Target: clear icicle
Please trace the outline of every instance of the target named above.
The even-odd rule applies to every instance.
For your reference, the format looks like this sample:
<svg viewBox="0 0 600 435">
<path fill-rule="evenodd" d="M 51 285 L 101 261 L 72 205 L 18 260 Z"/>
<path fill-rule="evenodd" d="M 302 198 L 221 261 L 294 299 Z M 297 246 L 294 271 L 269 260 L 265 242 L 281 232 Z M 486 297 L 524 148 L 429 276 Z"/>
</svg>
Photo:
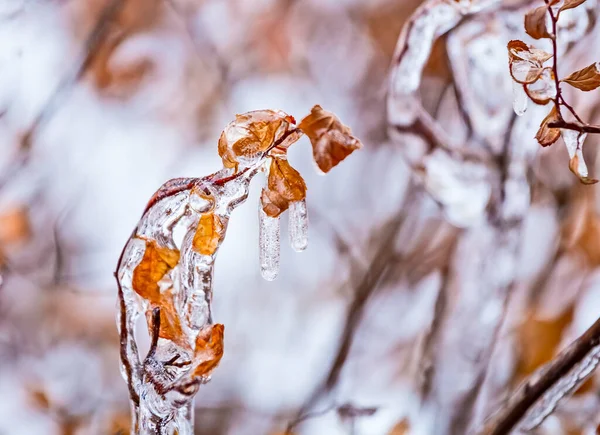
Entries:
<svg viewBox="0 0 600 435">
<path fill-rule="evenodd" d="M 308 244 L 308 218 L 306 202 L 307 201 L 303 200 L 302 201 L 292 202 L 289 209 L 289 227 L 288 231 L 290 244 L 295 251 L 300 252 L 305 250 Z"/>
<path fill-rule="evenodd" d="M 517 116 L 523 116 L 527 109 L 528 97 L 523 87 L 523 85 L 513 81 L 513 108 Z"/>
<path fill-rule="evenodd" d="M 279 269 L 280 257 L 280 232 L 279 217 L 274 218 L 267 215 L 260 205 L 259 210 L 259 250 L 261 273 L 266 280 L 271 281 L 277 277 Z"/>
<path fill-rule="evenodd" d="M 580 176 L 584 177 L 588 177 L 588 170 L 584 160 L 582 150 L 584 142 L 587 136 L 587 133 L 581 133 L 575 130 L 561 129 L 561 135 L 566 146 L 570 159 L 577 155 L 577 171 Z"/>
<path fill-rule="evenodd" d="M 520 426 L 521 430 L 529 431 L 534 429 L 540 425 L 556 408 L 561 400 L 567 397 L 577 389 L 593 372 L 600 363 L 600 345 L 590 351 L 587 356 L 576 365 L 567 375 L 562 378 L 538 400 L 538 402 L 529 410 Z"/>
</svg>

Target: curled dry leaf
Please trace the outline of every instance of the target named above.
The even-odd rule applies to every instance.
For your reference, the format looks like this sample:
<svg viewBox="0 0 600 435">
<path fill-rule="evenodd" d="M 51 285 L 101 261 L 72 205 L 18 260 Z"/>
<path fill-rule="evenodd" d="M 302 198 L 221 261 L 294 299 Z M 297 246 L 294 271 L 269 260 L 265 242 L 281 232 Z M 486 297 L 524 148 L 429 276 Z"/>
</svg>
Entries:
<svg viewBox="0 0 600 435">
<path fill-rule="evenodd" d="M 218 143 L 218 151 L 225 167 L 237 169 L 238 165 L 246 161 L 251 161 L 270 148 L 275 142 L 283 137 L 292 127 L 295 122 L 294 118 L 280 111 L 268 110 L 251 111 L 240 115 L 223 130 Z"/>
<path fill-rule="evenodd" d="M 201 361 L 194 369 L 193 376 L 197 377 L 208 376 L 213 369 L 218 365 L 223 355 L 224 347 L 224 325 L 220 324 L 215 324 L 206 327 L 200 332 L 196 340 L 195 359 Z"/>
<path fill-rule="evenodd" d="M 561 8 L 560 7 L 560 11 L 562 11 L 575 8 L 579 6 L 585 2 L 587 0 L 565 0 Z"/>
<path fill-rule="evenodd" d="M 567 83 L 576 88 L 585 91 L 590 91 L 600 87 L 600 67 L 599 63 L 594 63 L 580 70 L 573 73 L 564 79 L 562 81 Z"/>
<path fill-rule="evenodd" d="M 262 190 L 261 201 L 262 207 L 266 214 L 271 217 L 277 217 L 284 211 L 288 209 L 291 202 L 300 201 L 306 198 L 306 185 L 301 175 L 291 166 L 287 160 L 280 158 L 272 158 L 269 172 L 267 188 Z"/>
<path fill-rule="evenodd" d="M 575 154 L 569 161 L 569 168 L 574 174 L 578 176 L 579 180 L 584 184 L 590 185 L 598 183 L 599 180 L 592 178 L 582 174 L 580 170 L 581 165 L 580 160 L 579 154 Z"/>
<path fill-rule="evenodd" d="M 525 15 L 524 24 L 526 33 L 535 39 L 550 38 L 551 36 L 548 32 L 546 24 L 547 20 L 547 6 L 541 6 L 530 11 Z"/>
<path fill-rule="evenodd" d="M 199 221 L 198 227 L 195 233 L 192 244 L 194 251 L 195 251 L 202 255 L 211 255 L 215 253 L 224 234 L 224 226 L 219 216 L 212 212 L 208 213 L 203 213 Z"/>
<path fill-rule="evenodd" d="M 559 121 L 560 119 L 558 112 L 554 105 L 549 114 L 544 118 L 536 135 L 536 139 L 540 145 L 545 147 L 551 145 L 557 141 L 560 136 L 560 129 L 548 127 L 550 123 Z"/>
<path fill-rule="evenodd" d="M 361 142 L 352 135 L 350 128 L 342 124 L 340 120 L 333 113 L 326 111 L 319 105 L 315 105 L 312 109 L 310 114 L 301 121 L 298 127 L 309 137 L 313 148 L 313 157 L 320 170 L 327 173 L 341 161 L 354 151 L 362 147 Z"/>
</svg>

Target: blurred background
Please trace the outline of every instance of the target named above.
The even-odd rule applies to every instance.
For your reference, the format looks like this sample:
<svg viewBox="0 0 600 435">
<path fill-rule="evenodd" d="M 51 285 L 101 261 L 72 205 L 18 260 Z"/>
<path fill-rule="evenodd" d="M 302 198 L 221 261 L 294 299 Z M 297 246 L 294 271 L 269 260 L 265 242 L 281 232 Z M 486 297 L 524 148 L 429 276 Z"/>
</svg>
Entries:
<svg viewBox="0 0 600 435">
<path fill-rule="evenodd" d="M 214 435 L 339 435 L 463 434 L 483 421 L 514 387 L 584 331 L 600 314 L 600 225 L 597 187 L 581 186 L 568 169 L 568 157 L 562 141 L 542 150 L 533 137 L 549 107 L 530 106 L 524 117 L 514 117 L 505 43 L 517 37 L 531 43 L 522 30 L 523 15 L 536 1 L 486 1 L 483 10 L 460 16 L 442 11 L 433 19 L 419 17 L 442 4 L 454 11 L 478 2 L 383 0 L 0 0 L 0 434 L 127 434 L 129 429 L 128 393 L 118 368 L 115 267 L 120 252 L 152 193 L 168 178 L 205 175 L 221 168 L 216 139 L 235 114 L 258 109 L 281 109 L 300 120 L 315 103 L 337 114 L 366 145 L 325 177 L 317 175 L 306 138 L 290 150 L 290 160 L 308 182 L 309 250 L 298 254 L 287 246 L 284 226 L 280 276 L 272 283 L 261 279 L 258 262 L 258 201 L 262 180 L 255 179 L 249 200 L 235 211 L 216 263 L 213 309 L 215 320 L 226 325 L 224 358 L 210 381 L 196 396 L 196 432 Z M 568 12 L 560 28 L 561 72 L 565 74 L 599 60 L 600 33 L 596 0 L 588 0 L 585 6 Z M 600 421 L 600 384 L 593 377 L 536 431 L 541 434 L 594 434 Z M 568 91 L 567 98 L 586 121 L 600 122 L 599 94 Z M 592 176 L 599 177 L 596 161 L 598 138 L 588 137 L 585 152 Z M 421 125 L 396 121 L 419 106 Z M 479 163 L 453 156 L 452 149 L 471 152 Z M 402 50 L 409 39 L 415 50 Z"/>
</svg>

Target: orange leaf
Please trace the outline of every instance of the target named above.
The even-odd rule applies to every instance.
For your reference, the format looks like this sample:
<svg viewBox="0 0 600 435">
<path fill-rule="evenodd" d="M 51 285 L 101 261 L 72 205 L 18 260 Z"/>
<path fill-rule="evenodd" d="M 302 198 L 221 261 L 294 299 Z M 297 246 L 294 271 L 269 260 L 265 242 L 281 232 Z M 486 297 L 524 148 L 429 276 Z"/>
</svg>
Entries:
<svg viewBox="0 0 600 435">
<path fill-rule="evenodd" d="M 560 129 L 556 128 L 552 128 L 548 126 L 550 123 L 555 122 L 560 120 L 559 115 L 555 107 L 553 107 L 549 114 L 544 118 L 536 135 L 536 139 L 540 144 L 542 146 L 549 146 L 556 142 L 560 136 Z"/>
<path fill-rule="evenodd" d="M 563 5 L 560 9 L 560 11 L 563 11 L 569 9 L 575 8 L 584 3 L 587 0 L 565 0 L 564 4 Z"/>
<path fill-rule="evenodd" d="M 156 307 L 160 307 L 160 322 L 159 337 L 173 342 L 184 348 L 189 348 L 190 346 L 183 332 L 179 316 L 175 304 L 175 296 L 173 293 L 172 288 L 160 294 L 160 302 L 152 304 L 151 309 L 146 312 L 149 331 L 152 329 L 152 309 Z"/>
<path fill-rule="evenodd" d="M 566 78 L 562 80 L 562 81 L 567 83 L 576 88 L 585 91 L 590 91 L 600 87 L 600 77 L 599 64 L 595 63 L 573 73 Z"/>
<path fill-rule="evenodd" d="M 227 126 L 220 136 L 218 150 L 225 167 L 237 169 L 240 159 L 251 159 L 266 151 L 289 130 L 294 123 L 294 118 L 280 111 L 267 110 L 251 111 L 241 115 L 236 115 L 236 119 Z"/>
<path fill-rule="evenodd" d="M 586 176 L 582 175 L 579 170 L 579 157 L 576 153 L 569 161 L 569 168 L 579 179 L 582 184 L 590 185 L 598 183 L 599 180 Z"/>
<path fill-rule="evenodd" d="M 267 215 L 274 217 L 278 216 L 289 207 L 289 203 L 305 199 L 307 187 L 301 175 L 291 166 L 287 160 L 273 157 L 271 162 L 268 179 L 268 188 L 264 189 L 261 198 L 263 209 Z"/>
<path fill-rule="evenodd" d="M 220 324 L 215 324 L 206 327 L 202 330 L 200 332 L 196 340 L 195 359 L 201 361 L 195 368 L 193 374 L 194 377 L 200 377 L 209 375 L 212 370 L 218 365 L 223 355 L 224 347 L 223 338 L 224 340 L 224 325 Z"/>
<path fill-rule="evenodd" d="M 323 109 L 319 105 L 315 105 L 312 109 L 310 114 L 303 119 L 298 126 L 309 138 L 313 147 L 313 157 L 321 171 L 328 172 L 355 150 L 362 147 L 361 142 L 351 134 L 351 130 L 347 126 L 343 125 L 336 115 Z"/>
<path fill-rule="evenodd" d="M 202 255 L 211 255 L 215 253 L 222 239 L 224 230 L 224 226 L 219 216 L 212 212 L 202 214 L 195 234 L 193 240 L 193 250 Z"/>
<path fill-rule="evenodd" d="M 155 240 L 147 240 L 146 247 L 142 260 L 134 270 L 133 274 L 132 283 L 133 289 L 142 297 L 155 304 L 161 304 L 160 291 L 158 283 L 164 276 L 167 273 L 178 263 L 180 254 L 178 250 L 159 246 Z"/>
<path fill-rule="evenodd" d="M 541 6 L 530 11 L 525 15 L 524 24 L 527 35 L 528 34 L 535 39 L 547 38 L 551 37 L 547 30 L 546 24 L 547 16 L 547 6 Z"/>
</svg>

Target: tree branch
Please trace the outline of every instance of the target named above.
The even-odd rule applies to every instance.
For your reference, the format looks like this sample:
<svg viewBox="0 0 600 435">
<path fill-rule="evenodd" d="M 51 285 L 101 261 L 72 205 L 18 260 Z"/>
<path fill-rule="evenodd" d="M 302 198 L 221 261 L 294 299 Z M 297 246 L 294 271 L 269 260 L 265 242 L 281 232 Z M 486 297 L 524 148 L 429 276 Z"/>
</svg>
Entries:
<svg viewBox="0 0 600 435">
<path fill-rule="evenodd" d="M 523 383 L 508 400 L 505 406 L 489 419 L 482 430 L 477 433 L 481 435 L 502 435 L 509 434 L 518 424 L 526 414 L 547 391 L 551 388 L 562 378 L 568 375 L 571 370 L 589 354 L 592 349 L 600 344 L 600 317 L 588 330 L 571 344 L 553 360 L 544 366 Z"/>
</svg>

